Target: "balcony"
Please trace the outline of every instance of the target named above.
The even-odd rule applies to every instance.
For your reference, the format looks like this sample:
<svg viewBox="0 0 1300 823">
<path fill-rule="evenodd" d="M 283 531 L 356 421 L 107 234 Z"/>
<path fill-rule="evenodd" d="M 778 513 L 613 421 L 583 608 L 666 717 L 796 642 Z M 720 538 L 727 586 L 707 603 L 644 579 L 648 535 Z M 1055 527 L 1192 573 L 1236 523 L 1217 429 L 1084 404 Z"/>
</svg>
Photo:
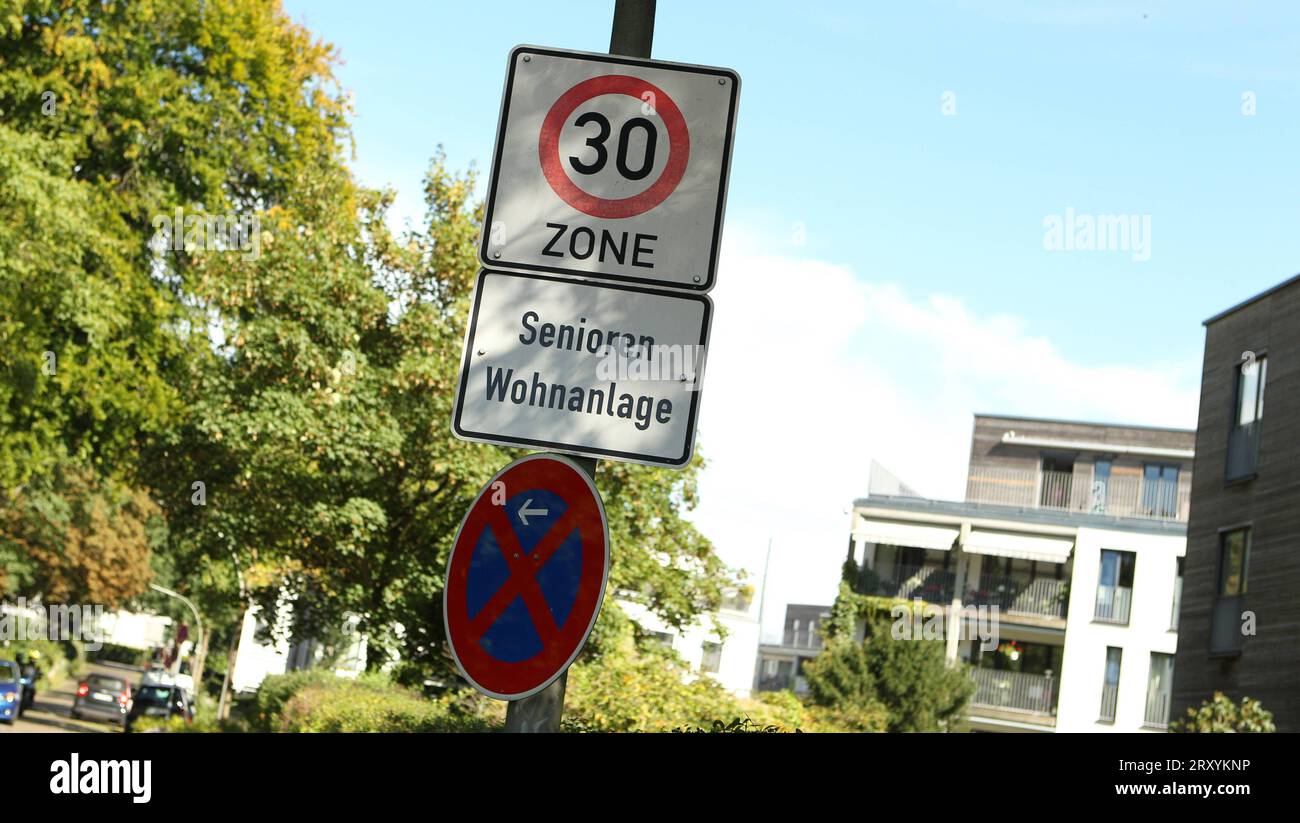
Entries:
<svg viewBox="0 0 1300 823">
<path fill-rule="evenodd" d="M 1127 624 L 1129 620 L 1132 598 L 1132 589 L 1127 587 L 1098 585 L 1094 615 L 1094 620 L 1102 622 L 1121 624 Z"/>
<path fill-rule="evenodd" d="M 1022 713 L 1050 717 L 1056 714 L 1056 686 L 1054 677 L 1050 674 L 1037 674 L 981 668 L 972 668 L 971 675 L 978 688 L 970 701 L 972 707 Z"/>
<path fill-rule="evenodd" d="M 1190 490 L 1190 475 L 1185 473 L 1177 480 L 1148 480 L 1140 476 L 1114 476 L 1094 482 L 1092 474 L 995 467 L 972 467 L 965 498 L 970 502 L 1067 512 L 1101 514 L 1120 517 L 1186 522 L 1189 510 Z"/>
<path fill-rule="evenodd" d="M 1049 578 L 1022 576 L 1005 576 L 982 574 L 976 585 L 968 587 L 963 601 L 963 605 L 986 606 L 997 606 L 1000 612 L 1009 615 L 1024 615 L 1052 619 L 1064 619 L 1067 613 L 1068 599 L 1068 581 Z"/>
<path fill-rule="evenodd" d="M 878 572 L 868 568 L 862 570 L 859 580 L 858 592 L 862 594 L 908 600 L 919 597 L 928 602 L 946 605 L 952 601 L 955 573 L 937 567 L 918 565 L 898 565 Z"/>
</svg>

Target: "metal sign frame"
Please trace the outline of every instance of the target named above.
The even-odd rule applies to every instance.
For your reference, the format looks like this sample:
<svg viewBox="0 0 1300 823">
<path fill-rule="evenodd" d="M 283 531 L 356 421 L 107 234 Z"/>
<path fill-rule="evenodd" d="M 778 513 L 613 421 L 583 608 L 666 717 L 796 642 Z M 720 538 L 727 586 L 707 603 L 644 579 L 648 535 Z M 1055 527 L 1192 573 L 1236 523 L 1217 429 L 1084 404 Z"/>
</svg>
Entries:
<svg viewBox="0 0 1300 823">
<path fill-rule="evenodd" d="M 479 244 L 479 259 L 484 267 L 550 273 L 585 279 L 641 284 L 659 288 L 678 289 L 690 292 L 708 292 L 715 285 L 727 196 L 741 80 L 737 72 L 724 68 L 525 45 L 512 49 L 501 103 L 482 233 Z M 582 60 L 617 66 L 683 72 L 715 76 L 729 83 L 730 91 L 716 201 L 712 214 L 713 225 L 708 259 L 697 282 L 678 282 L 661 279 L 518 261 L 491 253 L 490 246 L 498 195 L 501 189 L 500 177 L 516 71 L 521 57 L 535 55 Z"/>
</svg>

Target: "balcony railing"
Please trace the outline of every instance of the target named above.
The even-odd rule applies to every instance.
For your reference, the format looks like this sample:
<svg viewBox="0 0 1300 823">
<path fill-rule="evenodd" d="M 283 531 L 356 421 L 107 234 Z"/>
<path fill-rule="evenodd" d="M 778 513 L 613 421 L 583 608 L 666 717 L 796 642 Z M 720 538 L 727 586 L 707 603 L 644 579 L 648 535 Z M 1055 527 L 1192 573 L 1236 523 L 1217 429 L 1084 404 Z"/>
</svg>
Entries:
<svg viewBox="0 0 1300 823">
<path fill-rule="evenodd" d="M 1112 721 L 1115 719 L 1118 696 L 1118 684 L 1104 684 L 1103 686 L 1099 719 L 1106 721 Z"/>
<path fill-rule="evenodd" d="M 1169 715 L 1171 696 L 1167 691 L 1160 690 L 1148 694 L 1145 708 L 1144 719 L 1145 725 L 1158 728 L 1167 728 L 1169 720 Z"/>
<path fill-rule="evenodd" d="M 969 476 L 966 497 L 969 502 L 1146 519 L 1186 521 L 1189 512 L 1190 490 L 1190 475 L 1183 474 L 1178 481 L 1150 480 L 1140 476 L 1112 476 L 1105 480 L 1095 480 L 1091 474 L 994 467 L 973 467 Z"/>
<path fill-rule="evenodd" d="M 982 574 L 976 585 L 969 587 L 963 600 L 963 605 L 988 606 L 998 606 L 1000 611 L 1007 614 L 1018 614 L 1049 618 L 1063 618 L 1067 615 L 1068 595 L 1068 581 L 1037 577 L 1021 576 L 1005 576 Z"/>
<path fill-rule="evenodd" d="M 798 630 L 786 629 L 783 637 L 785 646 L 795 648 L 818 649 L 823 648 L 823 637 L 812 625 Z"/>
<path fill-rule="evenodd" d="M 1127 624 L 1129 620 L 1132 597 L 1132 589 L 1127 587 L 1098 585 L 1094 616 L 1095 620 L 1114 623 Z"/>
<path fill-rule="evenodd" d="M 972 668 L 971 675 L 978 688 L 970 701 L 972 706 L 1025 712 L 1050 716 L 1056 713 L 1056 696 L 1054 676 L 981 668 Z"/>
<path fill-rule="evenodd" d="M 948 604 L 952 599 L 955 576 L 953 572 L 930 566 L 902 565 L 884 569 L 879 572 L 866 568 L 862 569 L 858 590 L 863 594 L 904 599 L 920 598 L 926 601 L 939 604 Z"/>
</svg>

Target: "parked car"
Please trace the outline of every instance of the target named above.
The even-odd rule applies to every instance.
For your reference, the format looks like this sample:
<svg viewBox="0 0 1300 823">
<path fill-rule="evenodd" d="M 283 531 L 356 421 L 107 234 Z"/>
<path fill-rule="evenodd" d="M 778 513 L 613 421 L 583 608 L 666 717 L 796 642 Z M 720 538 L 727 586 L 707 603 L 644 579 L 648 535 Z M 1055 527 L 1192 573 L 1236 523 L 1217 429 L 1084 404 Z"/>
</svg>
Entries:
<svg viewBox="0 0 1300 823">
<path fill-rule="evenodd" d="M 193 720 L 193 710 L 189 699 L 184 688 L 177 685 L 142 685 L 134 696 L 131 708 L 127 714 L 125 722 L 125 731 L 130 732 L 135 721 L 142 717 L 166 719 L 173 717 L 183 717 L 187 723 Z"/>
<path fill-rule="evenodd" d="M 130 685 L 124 678 L 111 675 L 92 674 L 80 682 L 70 715 L 76 720 L 88 716 L 106 720 L 125 726 L 126 718 L 132 703 L 132 693 Z"/>
<path fill-rule="evenodd" d="M 187 698 L 192 702 L 194 687 L 193 677 L 189 673 L 173 674 L 160 665 L 154 665 L 142 674 L 141 685 L 178 686 L 184 690 Z"/>
<path fill-rule="evenodd" d="M 18 665 L 14 662 L 6 660 L 0 660 L 0 718 L 4 723 L 12 725 L 21 714 L 23 709 L 24 688 L 21 673 Z"/>
</svg>

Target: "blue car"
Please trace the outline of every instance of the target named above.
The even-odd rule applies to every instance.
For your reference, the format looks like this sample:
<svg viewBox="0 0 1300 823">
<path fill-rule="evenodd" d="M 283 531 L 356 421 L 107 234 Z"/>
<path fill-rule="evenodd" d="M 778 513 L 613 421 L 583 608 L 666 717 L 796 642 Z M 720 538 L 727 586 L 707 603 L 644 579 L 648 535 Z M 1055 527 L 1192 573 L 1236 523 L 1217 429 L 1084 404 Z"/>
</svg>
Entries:
<svg viewBox="0 0 1300 823">
<path fill-rule="evenodd" d="M 14 662 L 0 659 L 0 721 L 12 725 L 21 714 L 23 709 L 23 700 L 25 688 L 22 682 L 22 677 L 19 666 Z"/>
</svg>

